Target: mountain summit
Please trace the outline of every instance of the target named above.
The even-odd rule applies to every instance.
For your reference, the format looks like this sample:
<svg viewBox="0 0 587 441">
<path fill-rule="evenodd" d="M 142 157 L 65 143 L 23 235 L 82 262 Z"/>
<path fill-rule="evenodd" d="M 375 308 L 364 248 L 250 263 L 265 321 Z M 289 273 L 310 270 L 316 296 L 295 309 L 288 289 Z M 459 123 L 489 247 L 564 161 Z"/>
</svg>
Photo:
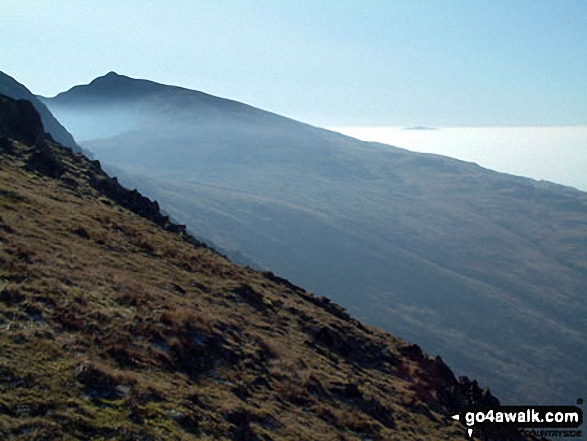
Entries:
<svg viewBox="0 0 587 441">
<path fill-rule="evenodd" d="M 80 99 L 82 98 L 88 100 L 87 104 L 93 104 L 92 100 L 99 102 L 114 99 L 135 99 L 147 96 L 160 90 L 160 85 L 151 81 L 143 80 L 136 80 L 126 76 L 120 75 L 114 72 L 110 72 L 102 77 L 97 77 L 87 86 L 75 86 L 66 92 L 61 93 L 50 99 L 57 104 L 62 104 Z"/>
<path fill-rule="evenodd" d="M 87 108 L 95 105 L 100 106 L 109 106 L 121 101 L 126 104 L 139 102 L 143 105 L 156 105 L 161 103 L 162 98 L 175 100 L 177 105 L 209 105 L 208 110 L 214 110 L 212 106 L 227 107 L 236 107 L 242 109 L 253 109 L 244 104 L 176 86 L 163 85 L 149 80 L 136 79 L 109 71 L 105 76 L 98 77 L 86 85 L 79 85 L 59 94 L 52 98 L 42 98 L 45 102 L 50 103 L 53 108 L 71 105 L 82 105 Z M 265 114 L 269 112 L 257 111 Z"/>
<path fill-rule="evenodd" d="M 260 268 L 268 268 L 343 305 L 362 320 L 422 345 L 424 349 L 439 354 L 459 372 L 467 372 L 487 383 L 508 403 L 567 403 L 576 401 L 576 391 L 587 388 L 587 297 L 587 194 L 570 188 L 490 171 L 473 164 L 435 155 L 420 154 L 385 145 L 363 142 L 248 106 L 195 91 L 124 77 L 102 78 L 45 101 L 58 118 L 66 123 L 91 151 L 125 183 L 164 203 L 170 214 L 232 255 L 239 254 Z M 139 89 L 156 91 L 137 98 Z M 105 91 L 100 84 L 112 84 Z"/>
</svg>

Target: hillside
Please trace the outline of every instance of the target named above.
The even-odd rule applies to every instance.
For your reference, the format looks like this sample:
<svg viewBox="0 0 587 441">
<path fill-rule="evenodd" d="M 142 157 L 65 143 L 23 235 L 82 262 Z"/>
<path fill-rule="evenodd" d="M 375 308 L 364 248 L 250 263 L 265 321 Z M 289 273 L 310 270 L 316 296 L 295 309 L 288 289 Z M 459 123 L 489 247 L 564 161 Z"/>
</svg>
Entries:
<svg viewBox="0 0 587 441">
<path fill-rule="evenodd" d="M 42 102 L 23 85 L 8 75 L 0 71 L 0 93 L 14 99 L 23 99 L 31 102 L 40 116 L 46 131 L 52 136 L 55 141 L 76 151 L 80 151 L 80 148 L 75 141 L 72 136 L 57 120 Z"/>
<path fill-rule="evenodd" d="M 30 102 L 13 100 L 0 95 L 0 238 L 2 245 L 0 256 L 0 435 L 3 439 L 58 440 L 89 439 L 163 440 L 215 439 L 252 440 L 381 440 L 464 439 L 464 427 L 449 418 L 466 404 L 496 404 L 496 398 L 466 378 L 457 379 L 439 357 L 431 358 L 415 346 L 355 320 L 338 306 L 271 274 L 237 266 L 191 237 L 161 214 L 157 203 L 123 187 L 101 170 L 100 163 L 61 147 L 42 134 L 42 123 Z"/>
<path fill-rule="evenodd" d="M 469 373 L 489 385 L 508 403 L 574 403 L 577 391 L 587 388 L 587 195 L 571 188 L 493 172 L 473 164 L 433 155 L 419 154 L 389 146 L 362 142 L 238 103 L 193 91 L 111 73 L 45 101 L 50 108 L 95 155 L 125 183 L 162 202 L 167 212 L 195 233 L 260 268 L 267 268 L 343 305 L 356 317 L 412 341 L 418 341 L 427 352 L 440 353 L 457 372 Z"/>
</svg>

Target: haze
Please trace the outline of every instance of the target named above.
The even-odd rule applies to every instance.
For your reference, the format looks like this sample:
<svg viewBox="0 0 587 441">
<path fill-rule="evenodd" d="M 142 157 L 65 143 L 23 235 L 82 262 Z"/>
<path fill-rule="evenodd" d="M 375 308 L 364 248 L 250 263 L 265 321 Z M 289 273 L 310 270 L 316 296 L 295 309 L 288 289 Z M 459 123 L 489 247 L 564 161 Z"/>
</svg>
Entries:
<svg viewBox="0 0 587 441">
<path fill-rule="evenodd" d="M 408 126 L 424 124 L 438 126 L 502 126 L 587 125 L 587 89 L 583 80 L 587 77 L 587 4 L 583 1 L 447 1 L 371 1 L 366 4 L 354 1 L 239 2 L 227 1 L 177 1 L 172 4 L 160 0 L 140 1 L 4 0 L 0 22 L 0 39 L 5 42 L 0 53 L 0 69 L 19 80 L 37 94 L 51 96 L 111 71 L 168 84 L 173 84 L 236 100 L 318 126 Z"/>
<path fill-rule="evenodd" d="M 103 101 L 90 104 L 87 95 L 65 94 L 70 98 L 44 100 L 57 117 L 121 182 L 158 201 L 167 213 L 233 256 L 237 255 L 343 305 L 355 316 L 418 344 L 495 390 L 507 402 L 570 403 L 585 386 L 586 370 L 586 194 L 564 187 L 496 173 L 469 163 L 367 143 L 314 127 L 441 127 L 438 131 L 406 130 L 401 139 L 385 141 L 403 147 L 459 156 L 499 170 L 584 187 L 580 181 L 587 117 L 587 3 L 583 1 L 372 1 L 268 1 L 142 1 L 4 0 L 0 23 L 0 69 L 45 98 L 100 77 L 87 91 Z M 148 86 L 140 110 L 129 89 L 146 85 L 129 77 L 150 79 L 162 84 Z M 246 103 L 270 113 L 195 91 Z M 177 85 L 194 90 L 188 93 L 165 85 Z"/>
<path fill-rule="evenodd" d="M 511 174 L 549 181 L 573 187 L 587 192 L 587 125 L 577 127 L 481 127 L 415 128 L 391 127 L 331 127 L 332 130 L 367 141 L 374 141 L 401 147 L 418 152 L 438 154 L 476 163 L 486 168 Z"/>
<path fill-rule="evenodd" d="M 79 140 L 89 135 L 99 139 L 81 142 L 120 182 L 157 200 L 168 214 L 236 261 L 267 269 L 340 303 L 357 317 L 418 344 L 431 353 L 439 354 L 458 371 L 472 375 L 509 402 L 564 402 L 583 385 L 584 347 L 584 269 L 585 194 L 565 187 L 497 173 L 466 162 L 361 141 L 260 110 L 247 105 L 197 92 L 110 73 L 44 102 Z M 405 132 L 442 132 L 409 129 Z"/>
</svg>

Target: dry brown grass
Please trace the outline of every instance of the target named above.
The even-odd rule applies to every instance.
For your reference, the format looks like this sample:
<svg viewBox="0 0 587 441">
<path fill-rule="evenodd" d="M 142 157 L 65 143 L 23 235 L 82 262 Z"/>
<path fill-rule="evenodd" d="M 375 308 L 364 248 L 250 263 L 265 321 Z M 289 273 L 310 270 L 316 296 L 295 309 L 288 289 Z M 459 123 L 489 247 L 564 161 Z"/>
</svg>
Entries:
<svg viewBox="0 0 587 441">
<path fill-rule="evenodd" d="M 364 327 L 327 302 L 264 273 L 234 265 L 211 250 L 190 244 L 182 234 L 172 234 L 119 206 L 92 188 L 86 177 L 92 169 L 83 158 L 61 155 L 74 186 L 24 170 L 26 147 L 17 145 L 23 156 L 4 156 L 0 168 L 0 264 L 0 436 L 4 439 L 113 439 L 178 440 L 201 439 L 269 440 L 392 440 L 461 438 L 462 430 L 448 418 L 447 409 L 439 402 L 429 414 L 414 411 L 404 404 L 424 395 L 410 387 L 420 362 L 401 355 L 396 349 L 402 342 L 377 330 Z"/>
</svg>

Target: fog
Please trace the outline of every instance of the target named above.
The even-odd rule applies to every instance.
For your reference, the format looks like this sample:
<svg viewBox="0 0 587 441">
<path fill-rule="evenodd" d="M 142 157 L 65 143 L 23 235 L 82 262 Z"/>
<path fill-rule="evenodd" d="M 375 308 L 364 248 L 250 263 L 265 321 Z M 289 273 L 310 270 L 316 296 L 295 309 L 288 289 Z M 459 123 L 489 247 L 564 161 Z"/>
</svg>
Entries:
<svg viewBox="0 0 587 441">
<path fill-rule="evenodd" d="M 126 109 L 119 109 L 114 106 L 85 106 L 81 109 L 77 108 L 72 110 L 64 106 L 59 106 L 51 105 L 51 113 L 58 119 L 69 132 L 74 134 L 76 141 L 81 142 L 115 136 L 133 129 L 139 126 L 144 119 L 142 113 L 137 109 L 133 111 Z"/>
<path fill-rule="evenodd" d="M 409 129 L 398 127 L 333 127 L 332 130 L 367 141 L 375 141 L 400 147 L 419 152 L 440 154 L 475 163 L 493 170 L 557 183 L 574 187 L 587 192 L 587 126 L 574 126 L 572 127 L 477 127 L 441 128 L 433 130 Z"/>
</svg>

